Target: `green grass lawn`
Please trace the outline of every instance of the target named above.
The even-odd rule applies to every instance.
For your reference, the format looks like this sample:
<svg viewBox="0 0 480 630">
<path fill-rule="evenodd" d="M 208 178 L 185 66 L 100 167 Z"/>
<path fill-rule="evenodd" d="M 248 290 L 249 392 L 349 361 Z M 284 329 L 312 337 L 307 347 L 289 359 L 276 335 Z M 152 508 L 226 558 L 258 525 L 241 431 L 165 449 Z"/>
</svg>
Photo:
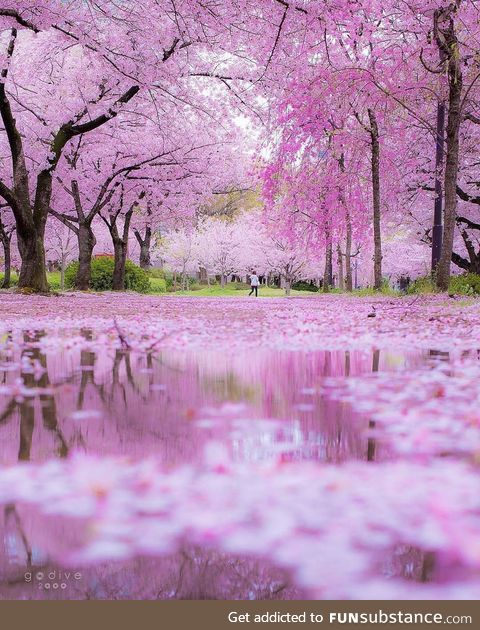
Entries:
<svg viewBox="0 0 480 630">
<path fill-rule="evenodd" d="M 52 290 L 60 290 L 60 275 L 61 275 L 59 271 L 55 272 L 47 272 L 47 279 L 49 283 Z M 18 275 L 12 271 L 11 276 L 12 287 L 18 282 Z M 4 276 L 3 271 L 0 275 L 0 284 L 3 280 Z"/>
<path fill-rule="evenodd" d="M 183 291 L 178 291 L 174 293 L 169 293 L 169 295 L 176 295 L 196 297 L 215 297 L 219 296 L 230 297 L 235 297 L 248 296 L 249 289 L 236 289 L 234 285 L 230 286 L 228 284 L 224 287 L 217 285 L 203 287 L 197 290 Z M 285 291 L 283 289 L 260 286 L 258 293 L 258 297 L 281 297 L 285 295 Z M 319 295 L 317 293 L 306 291 L 299 291 L 291 290 L 291 296 L 310 296 Z"/>
<path fill-rule="evenodd" d="M 249 289 L 236 289 L 233 283 L 223 288 L 218 285 L 206 286 L 196 290 L 181 291 L 165 293 L 165 280 L 151 277 L 150 282 L 151 289 L 150 294 L 198 297 L 216 297 L 220 296 L 231 297 L 235 297 L 248 296 Z M 264 287 L 259 287 L 259 297 L 281 297 L 285 295 L 284 289 Z M 60 291 L 60 272 L 47 272 L 47 278 L 51 288 L 54 291 Z M 310 296 L 319 294 L 303 291 L 296 291 L 292 290 L 291 296 Z M 16 274 L 12 272 L 12 283 L 16 284 L 18 278 Z M 3 273 L 0 273 L 0 284 L 3 279 Z"/>
<path fill-rule="evenodd" d="M 165 280 L 161 278 L 150 277 L 150 282 L 151 290 L 147 293 L 156 295 L 202 297 L 237 297 L 248 296 L 249 288 L 236 288 L 236 283 L 228 283 L 224 288 L 219 285 L 206 286 L 199 288 L 197 284 L 193 290 L 170 292 L 165 292 Z M 261 286 L 259 289 L 259 297 L 284 297 L 285 293 L 284 289 Z M 60 291 L 60 271 L 47 272 L 47 278 L 52 291 Z M 361 297 L 368 297 L 378 295 L 373 289 L 360 289 L 354 291 L 351 295 Z M 291 290 L 291 296 L 296 297 L 310 297 L 322 295 L 322 293 L 306 291 Z M 12 273 L 12 285 L 16 284 L 18 278 L 16 274 Z M 386 293 L 392 297 L 400 294 L 396 292 L 391 290 Z M 333 289 L 332 294 L 341 293 L 338 289 Z M 3 280 L 3 273 L 0 273 L 0 285 Z"/>
</svg>

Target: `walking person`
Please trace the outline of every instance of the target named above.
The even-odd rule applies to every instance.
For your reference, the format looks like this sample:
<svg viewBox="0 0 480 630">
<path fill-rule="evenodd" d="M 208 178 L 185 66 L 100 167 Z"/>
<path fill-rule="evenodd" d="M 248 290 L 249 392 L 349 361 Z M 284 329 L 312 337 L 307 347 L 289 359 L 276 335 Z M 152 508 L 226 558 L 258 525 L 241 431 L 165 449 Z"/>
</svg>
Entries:
<svg viewBox="0 0 480 630">
<path fill-rule="evenodd" d="M 258 297 L 258 287 L 260 283 L 258 276 L 256 275 L 256 271 L 253 271 L 253 272 L 250 277 L 250 282 L 251 290 L 249 294 L 250 297 L 253 293 L 255 293 L 255 297 Z"/>
</svg>

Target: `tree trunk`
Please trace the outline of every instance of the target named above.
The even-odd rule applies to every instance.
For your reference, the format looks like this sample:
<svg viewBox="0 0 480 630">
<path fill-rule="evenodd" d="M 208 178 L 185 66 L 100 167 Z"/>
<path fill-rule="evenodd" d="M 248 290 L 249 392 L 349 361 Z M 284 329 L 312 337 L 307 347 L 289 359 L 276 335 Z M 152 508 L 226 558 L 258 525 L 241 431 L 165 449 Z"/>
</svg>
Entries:
<svg viewBox="0 0 480 630">
<path fill-rule="evenodd" d="M 29 177 L 23 145 L 23 139 L 17 128 L 16 123 L 5 88 L 8 69 L 8 62 L 1 71 L 0 90 L 0 113 L 5 131 L 8 138 L 13 169 L 12 174 L 13 189 L 9 192 L 4 185 L 0 187 L 2 195 L 11 208 L 16 222 L 18 247 L 22 262 L 18 286 L 40 292 L 48 292 L 49 288 L 47 283 L 44 246 L 44 238 L 45 226 L 52 190 L 52 179 L 50 170 L 44 170 L 40 172 L 37 178 L 35 201 L 33 207 L 31 203 Z M 17 37 L 17 30 L 13 27 L 7 51 L 7 61 L 13 56 Z"/>
<path fill-rule="evenodd" d="M 291 287 L 292 283 L 290 279 L 289 278 L 285 278 L 285 294 L 286 296 L 290 296 L 291 294 Z"/>
<path fill-rule="evenodd" d="M 19 252 L 22 260 L 18 284 L 19 288 L 27 288 L 37 292 L 41 292 L 45 293 L 49 291 L 49 287 L 46 272 L 44 242 L 44 230 L 33 229 L 26 231 L 17 227 L 17 236 Z"/>
<path fill-rule="evenodd" d="M 459 135 L 462 116 L 461 107 L 463 80 L 461 66 L 462 60 L 458 52 L 459 46 L 456 34 L 453 15 L 457 9 L 451 4 L 449 6 L 435 11 L 435 31 L 437 42 L 441 50 L 445 53 L 448 65 L 449 92 L 448 101 L 448 116 L 446 136 L 446 155 L 444 181 L 445 198 L 443 239 L 440 258 L 437 268 L 437 288 L 443 291 L 448 290 L 456 220 L 457 190 L 459 151 Z"/>
<path fill-rule="evenodd" d="M 66 257 L 64 253 L 62 253 L 61 264 L 60 275 L 61 273 L 60 282 L 60 290 L 63 292 L 65 288 L 65 273 L 66 261 Z"/>
<path fill-rule="evenodd" d="M 207 270 L 205 267 L 200 266 L 199 269 L 199 283 L 203 285 L 207 285 L 209 284 Z"/>
<path fill-rule="evenodd" d="M 113 290 L 120 291 L 125 290 L 125 270 L 127 255 L 127 243 L 121 239 L 114 239 L 114 266 L 112 286 Z"/>
<path fill-rule="evenodd" d="M 337 251 L 338 277 L 339 289 L 343 291 L 345 287 L 344 284 L 344 277 L 343 256 L 341 251 L 341 247 L 339 242 L 337 245 Z"/>
<path fill-rule="evenodd" d="M 87 290 L 90 288 L 91 272 L 91 264 L 93 252 L 96 242 L 96 240 L 90 223 L 80 222 L 77 233 L 79 254 L 79 265 L 75 280 L 75 288 L 79 290 Z"/>
<path fill-rule="evenodd" d="M 181 278 L 181 285 L 182 291 L 187 291 L 188 289 L 187 275 L 186 268 L 185 264 L 184 264 L 182 269 Z"/>
<path fill-rule="evenodd" d="M 151 264 L 150 248 L 150 244 L 143 243 L 140 248 L 140 258 L 139 262 L 142 269 L 147 270 L 150 268 Z"/>
<path fill-rule="evenodd" d="M 222 272 L 221 277 L 221 287 L 224 288 L 226 284 L 226 278 L 224 274 Z"/>
<path fill-rule="evenodd" d="M 150 226 L 147 226 L 145 230 L 145 235 L 142 239 L 142 237 L 138 230 L 134 230 L 135 236 L 140 246 L 140 253 L 139 264 L 142 269 L 147 270 L 151 267 L 151 257 L 150 253 L 152 232 Z"/>
<path fill-rule="evenodd" d="M 4 278 L 2 284 L 2 288 L 7 289 L 10 287 L 11 277 L 11 241 L 7 234 L 1 236 L 1 238 L 4 250 Z"/>
<path fill-rule="evenodd" d="M 442 176 L 444 153 L 445 115 L 445 103 L 440 99 L 437 104 L 436 144 L 435 167 L 435 188 L 434 213 L 432 231 L 432 250 L 431 269 L 432 277 L 436 278 L 437 269 L 441 254 L 443 235 L 443 201 Z"/>
<path fill-rule="evenodd" d="M 333 267 L 332 269 L 333 258 L 332 243 L 329 236 L 327 238 L 327 242 L 325 260 L 325 266 L 323 282 L 323 292 L 328 293 L 333 282 Z"/>
<path fill-rule="evenodd" d="M 352 230 L 351 219 L 349 213 L 347 213 L 346 222 L 346 241 L 345 264 L 345 274 L 346 288 L 347 292 L 352 292 L 353 288 L 352 267 L 351 259 L 352 239 Z"/>
<path fill-rule="evenodd" d="M 123 192 L 122 190 L 119 209 L 114 215 L 111 215 L 110 220 L 106 219 L 103 215 L 100 215 L 106 224 L 109 230 L 114 248 L 114 269 L 112 281 L 112 290 L 121 291 L 125 290 L 125 275 L 126 263 L 128 252 L 128 238 L 131 219 L 136 203 L 132 204 L 124 216 L 124 223 L 121 236 L 118 230 L 117 220 L 123 207 Z"/>
<path fill-rule="evenodd" d="M 381 234 L 381 220 L 380 216 L 381 206 L 380 183 L 380 150 L 378 126 L 375 114 L 372 109 L 368 109 L 368 113 L 370 125 L 371 147 L 372 194 L 373 196 L 373 221 L 374 243 L 374 288 L 381 291 L 382 285 L 382 257 Z"/>
</svg>

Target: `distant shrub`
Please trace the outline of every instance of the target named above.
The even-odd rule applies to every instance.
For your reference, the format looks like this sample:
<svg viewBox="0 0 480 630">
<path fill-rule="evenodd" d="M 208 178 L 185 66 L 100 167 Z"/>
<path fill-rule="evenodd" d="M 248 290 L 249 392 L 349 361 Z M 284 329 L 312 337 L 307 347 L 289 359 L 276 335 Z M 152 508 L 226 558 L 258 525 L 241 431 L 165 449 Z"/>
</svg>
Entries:
<svg viewBox="0 0 480 630">
<path fill-rule="evenodd" d="M 101 255 L 92 259 L 90 288 L 95 291 L 103 291 L 112 290 L 113 286 L 113 280 L 114 260 L 112 256 Z M 147 272 L 142 269 L 129 260 L 127 260 L 125 274 L 125 289 L 146 294 L 150 289 L 150 282 Z M 67 267 L 65 271 L 65 286 L 70 288 L 74 286 L 75 279 L 78 269 L 78 262 L 72 262 Z"/>
<path fill-rule="evenodd" d="M 160 279 L 165 279 L 166 275 L 164 270 L 160 268 L 150 268 L 147 273 L 151 278 Z"/>
<path fill-rule="evenodd" d="M 467 273 L 451 277 L 449 285 L 449 293 L 464 295 L 476 295 L 480 294 L 480 275 L 472 273 Z M 432 293 L 436 291 L 435 283 L 431 276 L 427 276 L 418 278 L 410 284 L 407 292 L 410 294 L 419 294 Z"/>
<path fill-rule="evenodd" d="M 292 289 L 300 291 L 303 291 L 318 292 L 318 287 L 314 285 L 307 281 L 297 281 L 299 282 L 295 282 L 292 286 Z"/>
<path fill-rule="evenodd" d="M 480 275 L 472 273 L 468 273 L 456 276 L 455 276 L 450 279 L 449 290 L 450 293 L 466 295 L 476 295 L 480 294 Z"/>
<path fill-rule="evenodd" d="M 431 276 L 426 276 L 417 278 L 410 284 L 407 290 L 407 294 L 424 294 L 431 293 L 435 292 L 435 286 Z"/>
<path fill-rule="evenodd" d="M 173 275 L 174 274 L 170 273 L 165 274 L 166 288 L 167 292 L 184 291 L 184 282 L 182 278 L 181 274 L 177 274 L 176 283 L 174 283 Z M 200 284 L 197 277 L 187 276 L 185 280 L 185 290 L 194 291 L 198 291 L 202 289 L 206 288 L 207 285 Z M 214 282 L 210 282 L 210 285 L 216 284 Z"/>
<path fill-rule="evenodd" d="M 147 293 L 150 289 L 150 280 L 147 272 L 129 260 L 126 261 L 125 282 L 125 288 L 128 290 L 135 291 L 141 293 Z M 113 267 L 112 269 L 112 275 L 113 273 Z"/>
<path fill-rule="evenodd" d="M 367 287 L 354 290 L 353 294 L 360 296 L 373 296 L 381 294 L 386 295 L 394 296 L 399 294 L 399 292 L 389 286 L 388 280 L 384 279 L 382 285 L 381 291 L 378 291 L 372 287 Z"/>
<path fill-rule="evenodd" d="M 167 283 L 165 279 L 163 278 L 150 278 L 150 292 L 155 293 L 165 293 L 167 290 Z"/>
</svg>

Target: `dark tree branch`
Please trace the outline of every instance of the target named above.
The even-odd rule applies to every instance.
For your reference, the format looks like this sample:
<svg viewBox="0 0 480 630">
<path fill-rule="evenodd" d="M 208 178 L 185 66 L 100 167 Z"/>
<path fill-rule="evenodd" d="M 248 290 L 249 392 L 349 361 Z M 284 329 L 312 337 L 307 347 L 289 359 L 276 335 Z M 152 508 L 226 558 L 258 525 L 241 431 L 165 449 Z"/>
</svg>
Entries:
<svg viewBox="0 0 480 630">
<path fill-rule="evenodd" d="M 456 220 L 457 224 L 463 224 L 467 226 L 470 229 L 480 230 L 480 224 L 472 221 L 464 217 L 458 216 L 457 215 Z"/>
<path fill-rule="evenodd" d="M 22 142 L 20 134 L 16 126 L 16 122 L 12 112 L 10 103 L 6 93 L 6 80 L 8 73 L 8 64 L 13 55 L 17 36 L 17 30 L 12 28 L 9 44 L 7 50 L 7 57 L 6 66 L 2 69 L 0 85 L 0 113 L 3 121 L 9 144 L 14 168 L 14 170 L 22 154 Z"/>
<path fill-rule="evenodd" d="M 38 34 L 40 31 L 33 23 L 23 18 L 19 12 L 13 9 L 4 8 L 0 8 L 0 16 L 10 17 L 14 19 L 17 23 L 25 28 L 29 29 Z"/>
<path fill-rule="evenodd" d="M 469 261 L 458 254 L 454 252 L 452 252 L 452 262 L 456 265 L 462 269 L 469 271 L 470 269 L 470 265 Z"/>
<path fill-rule="evenodd" d="M 461 187 L 457 185 L 456 190 L 458 196 L 464 201 L 466 201 L 475 204 L 480 205 L 480 196 L 473 196 L 464 191 Z"/>
<path fill-rule="evenodd" d="M 119 114 L 118 108 L 122 105 L 127 103 L 139 92 L 140 88 L 137 84 L 129 88 L 122 96 L 117 99 L 112 107 L 105 113 L 85 123 L 71 126 L 69 128 L 72 137 L 78 135 L 94 130 L 115 117 Z"/>
<path fill-rule="evenodd" d="M 425 61 L 423 55 L 423 48 L 421 48 L 420 51 L 420 60 L 424 68 L 429 72 L 435 74 L 442 74 L 443 70 L 441 67 L 436 69 L 435 68 L 431 68 Z"/>
<path fill-rule="evenodd" d="M 67 216 L 57 212 L 53 208 L 49 208 L 49 213 L 62 223 L 78 236 L 79 232 L 78 227 L 73 225 L 71 221 L 78 221 L 77 217 Z"/>
<path fill-rule="evenodd" d="M 468 120 L 474 123 L 475 124 L 480 125 L 480 117 L 478 117 L 471 113 L 467 112 L 468 113 L 464 113 L 464 120 Z"/>
<path fill-rule="evenodd" d="M 129 88 L 122 96 L 117 99 L 107 112 L 85 123 L 73 125 L 71 121 L 63 125 L 56 134 L 51 146 L 52 154 L 49 159 L 50 166 L 48 170 L 50 171 L 54 170 L 61 156 L 63 149 L 69 140 L 78 135 L 89 132 L 98 128 L 118 115 L 120 107 L 128 102 L 139 92 L 140 88 L 137 84 Z"/>
<path fill-rule="evenodd" d="M 278 44 L 283 26 L 289 9 L 288 3 L 286 6 L 279 25 L 278 28 L 273 46 L 266 64 L 264 72 L 267 70 L 274 55 Z"/>
<path fill-rule="evenodd" d="M 10 206 L 15 205 L 16 203 L 16 199 L 12 190 L 7 186 L 0 180 L 0 194 Z"/>
</svg>

